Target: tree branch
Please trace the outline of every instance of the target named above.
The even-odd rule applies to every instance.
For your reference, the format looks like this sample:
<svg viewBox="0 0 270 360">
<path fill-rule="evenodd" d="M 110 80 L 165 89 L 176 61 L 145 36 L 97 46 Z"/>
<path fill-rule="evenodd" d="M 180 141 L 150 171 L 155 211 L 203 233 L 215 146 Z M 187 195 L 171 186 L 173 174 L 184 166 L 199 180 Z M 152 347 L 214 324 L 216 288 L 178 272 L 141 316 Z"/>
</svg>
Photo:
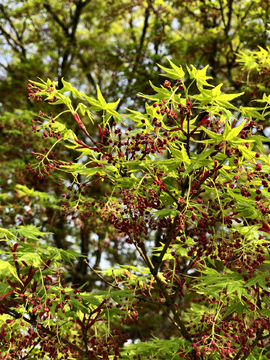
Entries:
<svg viewBox="0 0 270 360">
<path fill-rule="evenodd" d="M 144 24 L 140 40 L 139 48 L 138 49 L 137 56 L 135 60 L 135 67 L 138 62 L 139 62 L 143 45 L 147 30 L 148 26 L 148 22 L 150 15 L 150 10 L 149 6 L 148 6 L 145 11 L 145 15 Z"/>
<path fill-rule="evenodd" d="M 91 83 L 95 92 L 95 95 L 97 91 L 96 87 L 96 83 L 91 73 L 87 71 L 86 76 L 88 80 L 90 84 Z M 78 57 L 82 64 L 85 69 L 88 69 L 89 66 L 85 61 L 82 55 L 83 54 L 78 54 Z"/>
<path fill-rule="evenodd" d="M 233 7 L 233 1 L 235 0 L 228 0 L 228 8 L 229 6 L 228 15 L 228 20 L 226 26 L 226 35 L 228 36 L 229 31 L 231 24 L 232 17 Z"/>
<path fill-rule="evenodd" d="M 142 245 L 141 248 L 140 254 L 143 254 L 143 258 L 149 268 L 151 273 L 154 277 L 161 292 L 165 298 L 166 302 L 173 314 L 175 319 L 175 321 L 178 326 L 178 328 L 181 333 L 187 340 L 191 341 L 191 337 L 186 328 L 184 323 L 181 319 L 179 314 L 176 308 L 173 303 L 171 298 L 164 286 L 164 285 L 157 272 L 154 272 L 155 268 L 150 259 L 147 253 L 144 245 Z M 138 245 L 136 245 L 136 248 L 138 248 Z"/>
<path fill-rule="evenodd" d="M 133 19 L 131 15 L 131 18 L 129 20 L 129 24 L 131 32 L 131 37 L 134 43 L 134 45 L 137 41 L 134 31 L 133 23 Z"/>
<path fill-rule="evenodd" d="M 65 25 L 55 13 L 52 9 L 52 8 L 48 1 L 43 4 L 44 7 L 53 18 L 55 21 L 64 31 L 67 37 L 68 35 L 69 37 L 68 26 Z"/>
<path fill-rule="evenodd" d="M 0 29 L 2 33 L 5 37 L 10 46 L 12 47 L 14 51 L 18 53 L 23 55 L 23 57 L 27 57 L 25 55 L 26 53 L 23 44 L 18 40 L 11 35 L 4 27 L 0 22 Z M 15 43 L 18 47 L 19 46 L 21 50 L 20 52 L 18 48 L 14 45 Z M 14 43 L 14 44 L 13 43 L 12 45 L 11 40 Z"/>
<path fill-rule="evenodd" d="M 166 242 L 158 258 L 155 262 L 156 262 L 156 264 L 151 273 L 155 276 L 157 274 L 158 270 L 159 267 L 168 248 L 170 244 L 172 239 L 172 235 L 174 230 L 176 226 L 176 222 L 174 221 L 170 230 L 169 234 L 168 234 Z"/>
</svg>

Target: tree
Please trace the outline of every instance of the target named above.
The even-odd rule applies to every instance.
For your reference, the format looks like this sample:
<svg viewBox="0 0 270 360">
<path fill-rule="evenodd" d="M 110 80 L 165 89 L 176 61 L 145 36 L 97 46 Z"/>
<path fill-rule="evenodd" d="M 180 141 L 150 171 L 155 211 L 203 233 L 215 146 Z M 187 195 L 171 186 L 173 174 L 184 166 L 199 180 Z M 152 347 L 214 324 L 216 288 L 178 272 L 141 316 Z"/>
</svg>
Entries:
<svg viewBox="0 0 270 360">
<path fill-rule="evenodd" d="M 71 285 L 62 276 L 64 269 L 83 255 L 72 250 L 53 247 L 40 239 L 52 236 L 33 226 L 21 225 L 1 229 L 4 255 L 0 261 L 1 279 L 1 358 L 118 359 L 153 359 L 269 359 L 269 244 L 269 159 L 263 146 L 264 137 L 254 133 L 267 114 L 270 104 L 268 95 L 258 100 L 261 107 L 243 107 L 239 101 L 241 93 L 231 94 L 223 93 L 220 85 L 212 86 L 206 68 L 198 69 L 188 65 L 186 71 L 169 60 L 169 68 L 160 65 L 166 79 L 162 86 L 151 85 L 155 93 L 151 95 L 140 94 L 145 100 L 145 113 L 133 110 L 122 116 L 115 109 L 117 103 L 107 103 L 97 85 L 97 99 L 90 97 L 63 80 L 63 88 L 59 90 L 56 81 L 30 81 L 28 85 L 29 96 L 33 99 L 44 99 L 56 107 L 65 105 L 67 110 L 57 115 L 46 115 L 42 110 L 32 122 L 32 130 L 43 144 L 44 152 L 32 150 L 33 159 L 26 168 L 31 175 L 43 180 L 61 171 L 62 213 L 74 226 L 86 227 L 94 220 L 100 220 L 116 238 L 122 253 L 135 252 L 136 262 L 121 263 L 116 267 L 100 271 L 92 268 L 86 258 L 85 263 L 107 287 L 95 292 L 84 291 L 84 287 Z M 102 112 L 101 120 L 97 127 L 99 136 L 94 138 L 80 118 L 87 110 L 91 120 L 94 112 Z M 86 137 L 83 141 L 64 123 L 68 111 Z M 129 338 L 128 330 L 135 331 L 134 322 L 138 323 L 139 343 L 123 346 Z M 69 151 L 61 153 L 62 159 L 50 156 L 61 142 Z M 69 160 L 70 149 L 88 158 L 85 162 Z M 93 194 L 101 183 L 109 191 L 97 200 Z M 19 187 L 19 196 L 31 197 L 31 190 L 26 187 Z M 109 233 L 104 240 L 108 247 L 113 246 Z M 157 232 L 160 239 L 158 246 L 152 246 Z M 77 99 L 75 108 L 68 92 Z M 33 194 L 44 199 L 46 194 Z M 144 321 L 151 316 L 151 323 Z M 137 338 L 133 332 L 131 339 Z M 245 62 L 243 55 L 239 60 Z"/>
<path fill-rule="evenodd" d="M 57 1 L 33 1 L 15 2 L 10 0 L 0 5 L 1 61 L 1 145 L 0 149 L 1 163 L 0 190 L 2 227 L 9 229 L 15 225 L 26 226 L 36 225 L 43 232 L 52 232 L 45 240 L 49 245 L 65 251 L 71 249 L 91 258 L 93 268 L 98 271 L 102 260 L 106 260 L 110 268 L 118 264 L 135 264 L 139 261 L 131 246 L 120 251 L 122 245 L 113 227 L 92 212 L 91 220 L 83 228 L 75 215 L 74 221 L 68 222 L 62 211 L 63 192 L 60 186 L 59 173 L 55 172 L 43 179 L 38 179 L 24 168 L 33 161 L 32 152 L 43 154 L 47 151 L 38 137 L 28 129 L 32 126 L 31 119 L 37 118 L 36 114 L 41 111 L 48 115 L 45 119 L 50 121 L 52 108 L 48 102 L 40 104 L 26 98 L 23 84 L 29 77 L 58 80 L 58 90 L 61 86 L 61 77 L 95 99 L 97 82 L 108 102 L 114 102 L 120 97 L 116 110 L 121 111 L 126 106 L 134 110 L 143 112 L 145 99 L 134 95 L 138 92 L 149 93 L 153 91 L 147 79 L 158 85 L 160 81 L 156 63 L 166 66 L 166 55 L 177 64 L 193 63 L 197 68 L 204 68 L 208 63 L 213 86 L 223 82 L 222 90 L 227 94 L 246 91 L 234 105 L 249 105 L 249 101 L 268 93 L 268 51 L 256 49 L 258 45 L 267 48 L 268 42 L 267 26 L 269 1 L 176 1 L 122 2 Z M 84 285 L 84 291 L 104 290 L 107 286 L 96 274 L 90 271 L 82 256 L 72 259 L 72 264 L 65 263 L 66 271 L 63 275 L 68 283 Z M 55 159 L 83 163 L 87 157 L 77 160 L 78 152 L 66 147 L 60 141 L 50 154 Z M 96 196 L 95 202 L 102 201 L 104 194 L 112 191 L 110 182 L 100 181 L 93 187 L 87 189 L 89 196 Z M 98 141 L 98 125 L 103 121 L 101 113 L 95 114 L 94 125 L 86 113 L 80 116 L 93 138 Z M 83 143 L 89 144 L 87 136 L 69 114 L 65 115 L 65 123 Z M 143 324 L 139 326 L 129 326 L 130 339 L 149 339 L 149 328 Z M 245 69 L 251 70 L 247 84 L 245 74 L 237 64 L 236 54 L 239 50 Z M 160 246 L 162 232 L 158 231 L 151 237 L 156 247 Z M 163 318 L 156 318 L 153 324 L 154 334 L 158 334 L 158 324 Z M 84 181 L 84 175 L 78 174 L 78 192 Z M 71 94 L 75 109 L 81 100 Z M 60 103 L 56 109 L 59 113 L 67 108 Z M 259 133 L 268 124 L 267 120 L 259 126 Z M 74 180 L 70 173 L 65 177 L 70 183 Z M 190 88 L 190 94 L 197 91 L 194 84 Z M 55 138 L 48 141 L 48 148 L 54 144 Z M 108 246 L 107 237 L 109 233 L 112 246 Z M 257 112 L 253 119 L 260 119 Z M 107 280 L 113 282 L 113 277 L 109 276 Z M 151 262 L 156 263 L 154 255 Z"/>
</svg>

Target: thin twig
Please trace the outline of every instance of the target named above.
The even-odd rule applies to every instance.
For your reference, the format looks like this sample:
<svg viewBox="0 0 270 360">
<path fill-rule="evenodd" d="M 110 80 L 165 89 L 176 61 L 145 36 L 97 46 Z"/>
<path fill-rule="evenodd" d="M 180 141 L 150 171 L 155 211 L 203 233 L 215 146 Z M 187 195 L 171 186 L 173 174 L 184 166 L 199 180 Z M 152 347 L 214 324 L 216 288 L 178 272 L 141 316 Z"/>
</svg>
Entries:
<svg viewBox="0 0 270 360">
<path fill-rule="evenodd" d="M 104 282 L 108 285 L 114 288 L 120 290 L 124 290 L 119 286 L 117 284 L 117 286 L 113 284 L 108 281 L 103 277 L 99 274 L 98 273 L 95 269 L 93 269 L 87 261 L 86 259 L 84 260 L 87 265 L 91 270 L 93 272 Z"/>
<path fill-rule="evenodd" d="M 108 285 L 118 290 L 125 290 L 118 285 L 115 285 L 111 283 L 108 281 L 94 270 L 89 264 L 86 260 L 84 260 L 90 269 L 104 282 Z M 143 292 L 142 295 L 143 297 L 138 296 L 134 296 L 134 298 L 139 299 L 137 300 L 148 302 L 159 306 L 162 304 L 158 303 L 149 296 Z M 117 283 L 116 276 L 115 278 L 115 282 Z"/>
<path fill-rule="evenodd" d="M 172 225 L 171 229 L 167 237 L 167 240 L 157 260 L 156 259 L 156 264 L 154 268 L 152 273 L 153 275 L 157 274 L 158 270 L 159 267 L 166 252 L 170 244 L 172 239 L 172 235 L 174 230 L 176 226 L 176 224 L 175 219 Z"/>
</svg>

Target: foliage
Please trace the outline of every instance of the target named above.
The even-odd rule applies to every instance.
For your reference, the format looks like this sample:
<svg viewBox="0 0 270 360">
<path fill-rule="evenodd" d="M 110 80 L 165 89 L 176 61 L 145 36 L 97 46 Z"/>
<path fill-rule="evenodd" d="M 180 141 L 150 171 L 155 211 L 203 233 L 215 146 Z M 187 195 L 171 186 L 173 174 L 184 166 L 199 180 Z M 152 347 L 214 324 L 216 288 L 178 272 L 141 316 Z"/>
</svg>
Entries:
<svg viewBox="0 0 270 360">
<path fill-rule="evenodd" d="M 230 94 L 222 93 L 222 84 L 212 86 L 206 73 L 207 67 L 199 69 L 189 65 L 186 70 L 169 61 L 169 67 L 160 66 L 167 78 L 160 87 L 151 84 L 155 94 L 140 96 L 151 101 L 145 103 L 145 112 L 131 110 L 122 116 L 115 109 L 117 103 L 107 103 L 98 86 L 96 99 L 90 97 L 63 80 L 63 88 L 59 90 L 55 81 L 30 81 L 27 88 L 31 99 L 46 100 L 53 106 L 67 107 L 55 116 L 41 112 L 32 122 L 32 130 L 43 144 L 43 152 L 32 150 L 31 155 L 34 159 L 27 166 L 30 175 L 42 181 L 61 171 L 62 200 L 59 205 L 63 216 L 75 227 L 86 228 L 97 218 L 116 236 L 120 250 L 136 253 L 136 262 L 125 262 L 101 271 L 92 268 L 87 258 L 84 262 L 108 288 L 90 293 L 62 278 L 63 271 L 76 262 L 79 254 L 70 249 L 60 249 L 49 245 L 41 239 L 52 235 L 41 232 L 36 226 L 15 225 L 1 229 L 2 248 L 0 268 L 1 272 L 1 358 L 115 359 L 122 358 L 154 359 L 269 359 L 270 304 L 268 299 L 270 286 L 269 269 L 269 180 L 270 158 L 266 153 L 263 144 L 267 139 L 256 133 L 269 110 L 270 104 L 266 95 L 258 101 L 260 107 L 245 107 L 238 104 L 242 93 Z M 125 346 L 134 322 L 144 332 L 143 321 L 151 317 L 145 332 L 137 343 Z M 101 120 L 97 126 L 98 136 L 93 137 L 81 118 L 86 112 L 92 122 L 96 112 L 101 112 Z M 47 195 L 22 185 L 17 187 L 19 196 L 37 196 L 43 201 L 54 201 Z M 69 112 L 85 136 L 84 141 L 66 126 L 65 119 Z M 101 183 L 108 191 L 97 200 L 93 193 Z M 58 146 L 67 148 L 66 152 L 61 150 L 62 158 L 49 156 Z M 77 153 L 78 161 L 71 161 L 69 155 L 71 150 Z M 107 234 L 106 239 L 108 248 L 115 245 Z M 77 100 L 75 108 L 72 101 L 74 96 Z M 160 315 L 166 321 L 159 324 Z M 159 242 L 153 242 L 157 233 Z"/>
<path fill-rule="evenodd" d="M 69 327 L 64 324 L 59 330 L 50 324 L 51 309 L 45 296 L 36 302 L 21 296 L 19 304 L 15 289 L 6 280 L 18 285 L 17 267 L 22 283 L 19 288 L 32 298 L 45 286 L 60 322 L 65 320 L 58 305 L 65 306 L 64 312 L 75 311 L 74 298 L 80 295 L 77 290 L 98 298 L 95 304 L 84 302 L 86 319 L 95 317 L 95 308 L 107 297 L 110 286 L 110 300 L 103 304 L 103 310 L 112 303 L 111 315 L 92 324 L 100 336 L 95 341 L 106 346 L 106 352 L 118 356 L 115 341 L 119 340 L 119 350 L 124 358 L 136 356 L 146 357 L 177 358 L 177 352 L 181 347 L 192 358 L 197 357 L 171 320 L 173 312 L 149 298 L 142 300 L 141 286 L 148 288 L 153 299 L 160 299 L 158 285 L 140 255 L 127 240 L 139 233 L 153 266 L 158 266 L 161 280 L 168 271 L 168 292 L 179 307 L 181 318 L 196 342 L 199 320 L 211 326 L 211 319 L 202 318 L 201 304 L 217 314 L 212 294 L 205 301 L 195 283 L 199 279 L 205 287 L 203 295 L 217 291 L 212 281 L 218 274 L 203 273 L 196 261 L 201 257 L 207 266 L 222 275 L 215 283 L 218 288 L 224 287 L 228 295 L 228 309 L 237 313 L 244 327 L 228 315 L 229 337 L 223 336 L 222 328 L 212 327 L 215 335 L 229 342 L 232 334 L 239 332 L 253 349 L 248 355 L 237 353 L 234 358 L 266 358 L 268 346 L 267 329 L 263 334 L 263 346 L 258 351 L 259 337 L 247 340 L 246 330 L 260 328 L 256 311 L 249 313 L 241 305 L 250 306 L 263 297 L 266 305 L 268 287 L 261 279 L 267 279 L 268 261 L 267 254 L 259 254 L 253 244 L 260 235 L 267 236 L 267 227 L 251 223 L 257 220 L 269 224 L 267 202 L 257 205 L 256 195 L 266 199 L 267 178 L 255 181 L 245 174 L 234 180 L 227 174 L 228 166 L 250 169 L 249 162 L 262 164 L 262 177 L 267 175 L 267 164 L 260 160 L 268 149 L 269 140 L 258 135 L 267 135 L 269 96 L 268 16 L 269 0 L 232 0 L 107 1 L 3 0 L 0 6 L 0 91 L 1 95 L 0 148 L 1 169 L 0 184 L 0 216 L 3 239 L 1 243 L 2 261 L 8 259 L 13 268 L 3 264 L 1 297 L 15 290 L 2 300 L 9 315 L 5 319 L 17 318 L 13 307 L 20 306 L 26 319 L 31 319 L 31 306 L 42 314 L 42 332 L 25 320 L 23 327 L 17 319 L 2 335 L 8 338 L 15 331 L 10 343 L 15 347 L 2 355 L 11 358 L 19 348 L 28 359 L 55 356 L 56 347 L 59 357 L 78 358 L 78 348 L 86 352 L 87 347 L 78 331 L 93 337 L 93 333 L 72 322 L 80 313 L 74 314 Z M 200 169 L 211 174 L 196 185 L 206 191 L 189 198 L 185 189 L 183 199 L 204 201 L 191 211 L 184 208 L 188 226 L 201 228 L 203 224 L 216 235 L 211 241 L 188 233 L 186 245 L 179 243 L 180 232 L 170 250 L 179 256 L 180 266 L 166 251 L 160 264 L 158 255 L 166 244 L 169 224 L 159 224 L 180 215 L 167 190 L 177 199 L 183 188 L 189 186 L 188 179 L 200 178 Z M 229 220 L 234 227 L 238 218 L 247 220 L 246 226 L 253 226 L 240 242 L 239 252 L 246 251 L 240 261 L 249 261 L 255 271 L 245 288 L 250 298 L 242 294 L 252 304 L 234 300 L 240 293 L 235 283 L 245 284 L 233 274 L 242 269 L 242 276 L 251 271 L 236 264 L 239 255 L 231 244 L 240 239 L 232 239 Z M 41 106 L 34 94 L 27 99 L 23 85 L 29 79 L 54 79 L 50 92 L 45 91 L 52 83 L 40 81 L 43 99 L 48 98 Z M 217 167 L 222 163 L 221 153 L 226 153 L 226 147 L 238 149 L 244 158 L 233 152 L 231 156 L 238 164 L 225 159 L 222 168 L 213 173 L 216 157 Z M 188 150 L 186 117 L 181 127 L 182 109 L 188 108 L 186 99 L 191 101 L 189 155 Z M 173 282 L 174 269 L 183 273 L 183 296 L 178 297 Z M 134 343 L 125 348 L 121 336 L 128 332 L 127 338 Z M 15 242 L 23 244 L 15 249 L 18 264 L 14 263 L 12 251 Z M 212 221 L 217 215 L 217 225 L 212 226 L 200 210 L 204 211 Z M 68 300 L 59 293 L 60 289 L 73 293 Z M 223 356 L 206 352 L 205 359 Z M 238 213 L 233 208 L 228 202 L 233 196 Z M 48 329 L 60 336 L 50 344 L 52 336 Z M 225 150 L 218 152 L 218 142 L 224 142 Z M 168 80 L 159 88 L 160 75 Z M 130 150 L 128 157 L 135 156 L 128 166 L 125 158 Z M 26 285 L 31 276 L 38 278 L 36 290 L 33 279 Z M 65 342 L 76 334 L 77 343 Z M 180 120 L 171 127 L 174 116 L 174 112 Z M 120 115 L 125 106 L 129 108 L 128 114 Z M 219 189 L 219 176 L 226 183 Z M 152 101 L 160 105 L 165 100 L 169 105 L 153 106 Z M 216 189 L 208 184 L 212 176 Z M 118 293 L 122 287 L 132 293 Z M 244 135 L 248 148 L 240 142 Z M 234 181 L 234 189 L 224 187 Z M 211 155 L 203 153 L 204 144 Z M 189 238 L 200 240 L 196 246 Z M 251 264 L 257 258 L 262 265 Z M 50 257 L 55 259 L 44 269 Z M 223 122 L 207 127 L 216 120 Z M 251 159 L 254 154 L 260 154 L 260 158 Z M 226 301 L 224 293 L 219 303 Z M 177 65 L 195 64 L 182 68 Z M 113 270 L 98 272 L 106 267 Z M 10 280 L 3 277 L 10 272 Z M 93 349 L 100 354 L 101 347 Z M 184 82 L 176 85 L 180 77 Z M 46 270 L 53 281 L 46 277 Z M 125 155 L 120 162 L 121 151 Z M 255 195 L 255 189 L 263 193 Z M 244 227 L 241 221 L 239 232 Z M 133 230 L 127 234 L 127 227 Z"/>
</svg>

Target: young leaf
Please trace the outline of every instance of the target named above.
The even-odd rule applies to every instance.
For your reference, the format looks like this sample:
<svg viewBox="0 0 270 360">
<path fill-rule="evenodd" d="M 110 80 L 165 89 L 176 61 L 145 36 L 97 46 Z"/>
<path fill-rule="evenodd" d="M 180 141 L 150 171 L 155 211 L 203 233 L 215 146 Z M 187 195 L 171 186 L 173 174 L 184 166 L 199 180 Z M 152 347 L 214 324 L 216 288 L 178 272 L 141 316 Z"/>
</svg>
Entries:
<svg viewBox="0 0 270 360">
<path fill-rule="evenodd" d="M 96 85 L 97 89 L 97 98 L 99 102 L 103 109 L 106 109 L 106 102 L 102 94 L 98 85 Z"/>
<path fill-rule="evenodd" d="M 44 232 L 40 231 L 38 227 L 27 225 L 20 225 L 19 227 L 18 225 L 15 231 L 18 233 L 19 236 L 31 239 L 38 240 L 40 239 L 37 237 L 44 237 L 44 235 L 53 234 L 50 232 Z"/>
<path fill-rule="evenodd" d="M 172 69 L 164 67 L 158 64 L 159 67 L 167 73 L 165 74 L 159 74 L 162 76 L 168 77 L 168 78 L 176 80 L 181 79 L 183 79 L 185 75 L 184 71 L 183 71 L 181 66 L 177 66 L 171 61 L 167 58 L 170 64 Z"/>
<path fill-rule="evenodd" d="M 239 109 L 242 115 L 243 116 L 249 118 L 247 119 L 252 119 L 252 118 L 256 119 L 265 120 L 264 116 L 257 111 L 257 110 L 261 110 L 260 109 L 252 107 L 243 107 L 241 105 Z"/>
<path fill-rule="evenodd" d="M 206 72 L 209 66 L 210 65 L 205 66 L 203 69 L 199 70 L 197 70 L 192 64 L 191 66 L 191 70 L 187 65 L 187 69 L 189 73 L 190 79 L 195 79 L 199 87 L 201 87 L 204 85 L 213 87 L 213 85 L 209 84 L 208 84 L 206 80 L 210 79 L 214 79 L 212 77 L 208 76 L 206 76 Z"/>
<path fill-rule="evenodd" d="M 238 126 L 234 128 L 231 129 L 229 126 L 228 122 L 225 123 L 225 129 L 227 124 L 228 134 L 227 132 L 225 136 L 225 130 L 223 135 L 226 141 L 231 140 L 235 137 L 237 137 L 243 128 L 246 122 L 247 121 L 242 121 L 242 123 Z"/>
</svg>

